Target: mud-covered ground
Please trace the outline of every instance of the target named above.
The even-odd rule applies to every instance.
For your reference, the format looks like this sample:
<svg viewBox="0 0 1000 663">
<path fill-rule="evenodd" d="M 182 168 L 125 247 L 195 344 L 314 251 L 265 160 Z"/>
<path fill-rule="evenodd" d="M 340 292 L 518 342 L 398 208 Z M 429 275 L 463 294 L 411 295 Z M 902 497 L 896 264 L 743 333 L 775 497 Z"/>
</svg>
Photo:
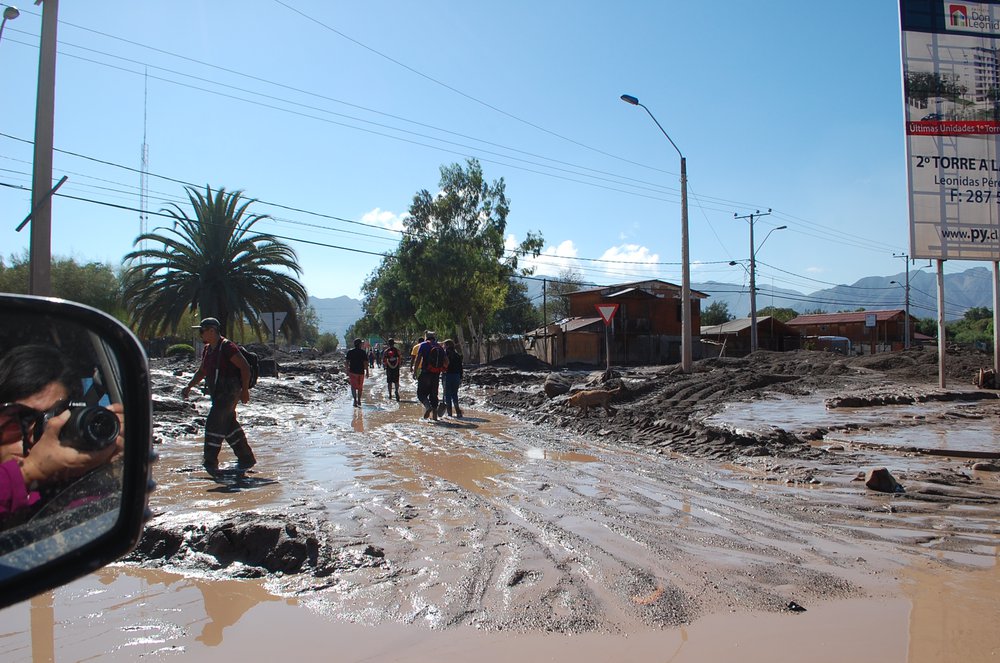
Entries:
<svg viewBox="0 0 1000 663">
<path fill-rule="evenodd" d="M 973 389 L 971 377 L 991 359 L 979 354 L 948 355 L 948 389 L 938 389 L 936 352 L 927 350 L 848 359 L 823 352 L 759 353 L 750 358 L 700 360 L 687 376 L 674 367 L 616 367 L 611 375 L 585 370 L 552 372 L 524 358 L 468 369 L 463 385 L 464 417 L 425 421 L 404 370 L 402 402 L 387 398 L 381 370 L 372 371 L 362 408 L 352 408 L 339 360 L 283 360 L 280 378 L 263 378 L 240 415 L 260 461 L 250 474 L 213 480 L 200 468 L 201 430 L 209 401 L 183 402 L 177 397 L 194 364 L 157 361 L 154 368 L 156 433 L 160 454 L 151 504 L 156 515 L 121 574 L 161 572 L 227 581 L 263 582 L 270 594 L 295 600 L 295 608 L 345 623 L 407 625 L 444 632 L 471 626 L 482 632 L 626 635 L 686 626 L 722 614 L 796 615 L 844 602 L 873 602 L 900 595 L 902 570 L 924 564 L 956 574 L 995 567 L 1000 544 L 997 392 Z M 983 596 L 965 595 L 973 616 L 982 615 L 983 631 L 966 644 L 970 655 L 1000 651 L 1000 638 L 988 626 L 1000 586 L 994 577 Z M 609 414 L 599 407 L 584 416 L 566 400 L 581 389 L 618 388 Z M 176 636 L 156 645 L 184 642 L 183 618 L 166 607 L 151 617 L 146 602 L 145 617 Z M 865 472 L 886 467 L 900 486 L 891 494 L 865 488 Z M 862 612 L 854 611 L 833 618 L 848 624 Z M 139 644 L 131 653 L 161 651 Z M 110 612 L 133 610 L 122 600 Z"/>
</svg>

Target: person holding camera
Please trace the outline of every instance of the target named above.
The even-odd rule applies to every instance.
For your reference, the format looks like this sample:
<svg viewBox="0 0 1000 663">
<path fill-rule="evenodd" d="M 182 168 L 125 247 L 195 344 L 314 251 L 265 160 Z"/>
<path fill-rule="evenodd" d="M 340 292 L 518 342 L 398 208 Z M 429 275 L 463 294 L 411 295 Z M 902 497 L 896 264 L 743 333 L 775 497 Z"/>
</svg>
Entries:
<svg viewBox="0 0 1000 663">
<path fill-rule="evenodd" d="M 63 353 L 50 345 L 30 344 L 13 348 L 0 361 L 0 516 L 6 516 L 40 503 L 44 487 L 74 479 L 108 462 L 124 448 L 122 405 L 116 403 L 106 408 L 73 408 L 71 399 L 79 396 L 81 384 Z M 80 443 L 76 436 L 67 436 L 64 428 L 74 429 L 74 410 L 106 415 L 109 410 L 118 421 L 102 427 L 108 434 L 100 445 Z"/>
<path fill-rule="evenodd" d="M 182 398 L 187 399 L 192 388 L 205 380 L 212 403 L 206 422 L 203 463 L 207 472 L 214 477 L 218 472 L 218 459 L 223 441 L 227 442 L 237 457 L 237 471 L 244 472 L 256 464 L 256 459 L 236 415 L 237 400 L 247 405 L 249 398 L 251 368 L 236 344 L 222 335 L 220 321 L 210 316 L 202 320 L 195 329 L 199 329 L 204 346 L 201 364 L 198 370 L 181 392 Z"/>
</svg>

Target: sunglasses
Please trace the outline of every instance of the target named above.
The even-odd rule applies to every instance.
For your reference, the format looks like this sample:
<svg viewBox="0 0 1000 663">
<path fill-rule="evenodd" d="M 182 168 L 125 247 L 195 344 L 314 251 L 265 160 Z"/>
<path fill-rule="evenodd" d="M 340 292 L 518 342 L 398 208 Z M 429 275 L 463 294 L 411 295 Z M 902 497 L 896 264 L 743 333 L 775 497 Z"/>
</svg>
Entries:
<svg viewBox="0 0 1000 663">
<path fill-rule="evenodd" d="M 21 433 L 23 448 L 23 454 L 27 455 L 36 442 L 41 438 L 44 432 L 46 423 L 66 410 L 70 404 L 70 400 L 61 400 L 47 410 L 41 411 L 17 402 L 3 403 L 0 407 L 0 433 L 4 433 L 16 426 Z"/>
</svg>

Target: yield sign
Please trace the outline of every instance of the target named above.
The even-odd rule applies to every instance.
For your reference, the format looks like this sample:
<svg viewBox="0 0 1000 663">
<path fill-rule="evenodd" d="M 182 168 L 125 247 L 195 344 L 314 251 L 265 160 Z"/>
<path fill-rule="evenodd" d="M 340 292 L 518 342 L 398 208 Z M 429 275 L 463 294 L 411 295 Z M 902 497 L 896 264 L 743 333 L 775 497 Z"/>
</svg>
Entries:
<svg viewBox="0 0 1000 663">
<path fill-rule="evenodd" d="M 596 304 L 595 306 L 603 320 L 606 326 L 611 324 L 611 322 L 620 304 L 615 303 L 613 304 Z"/>
<path fill-rule="evenodd" d="M 287 312 L 264 312 L 262 315 L 263 322 L 268 328 L 274 336 L 280 328 L 287 316 Z"/>
</svg>

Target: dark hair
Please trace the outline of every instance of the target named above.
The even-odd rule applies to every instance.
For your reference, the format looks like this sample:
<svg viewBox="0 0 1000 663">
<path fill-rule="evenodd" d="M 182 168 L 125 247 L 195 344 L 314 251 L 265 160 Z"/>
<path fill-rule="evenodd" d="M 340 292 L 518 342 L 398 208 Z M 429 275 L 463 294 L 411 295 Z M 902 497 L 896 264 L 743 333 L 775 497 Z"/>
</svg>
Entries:
<svg viewBox="0 0 1000 663">
<path fill-rule="evenodd" d="M 358 348 L 362 345 L 364 341 L 360 338 L 357 338 L 353 340 L 354 347 Z"/>
<path fill-rule="evenodd" d="M 39 344 L 30 344 L 13 348 L 0 359 L 0 403 L 15 401 L 26 398 L 42 390 L 52 382 L 58 382 L 65 386 L 71 397 L 77 395 L 81 388 L 80 381 L 64 354 L 54 346 Z"/>
</svg>

